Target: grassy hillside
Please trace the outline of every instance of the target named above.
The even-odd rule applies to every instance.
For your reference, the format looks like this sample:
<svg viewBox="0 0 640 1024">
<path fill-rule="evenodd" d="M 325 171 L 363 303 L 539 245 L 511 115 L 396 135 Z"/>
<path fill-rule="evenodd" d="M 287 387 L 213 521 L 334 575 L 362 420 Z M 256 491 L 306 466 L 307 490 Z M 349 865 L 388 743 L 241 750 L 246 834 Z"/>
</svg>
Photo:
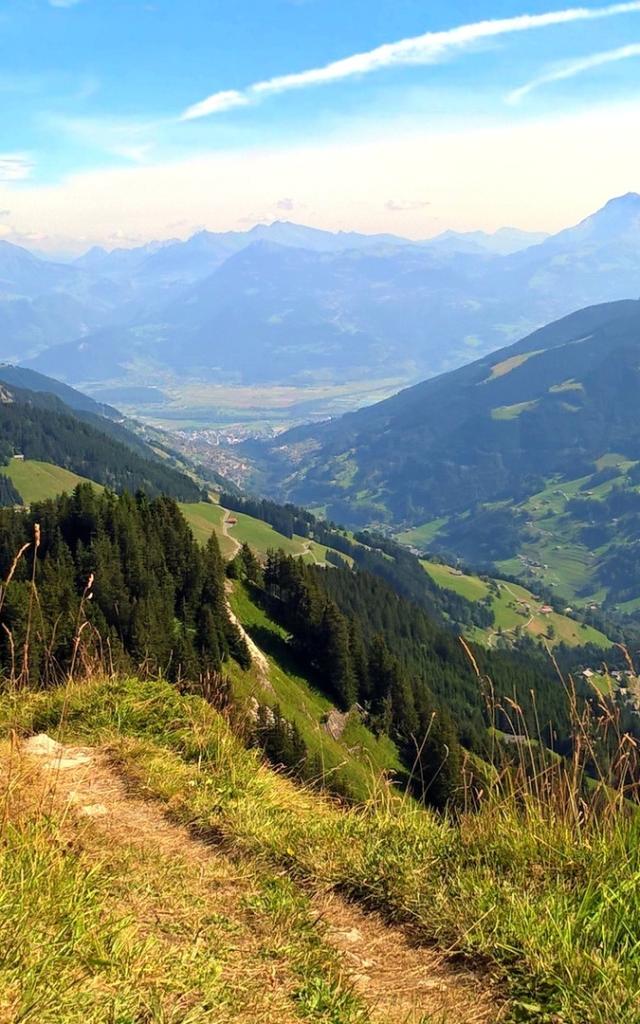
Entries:
<svg viewBox="0 0 640 1024">
<path fill-rule="evenodd" d="M 510 641 L 526 635 L 538 639 L 543 638 L 551 648 L 562 642 L 571 646 L 581 646 L 588 643 L 607 648 L 612 644 L 605 635 L 592 627 L 573 620 L 569 616 L 552 611 L 543 613 L 540 608 L 547 607 L 546 602 L 524 587 L 513 583 L 461 573 L 449 566 L 423 560 L 422 564 L 425 570 L 440 586 L 453 591 L 470 600 L 488 602 L 496 618 L 492 628 L 484 630 L 474 627 L 468 631 L 469 638 L 493 646 L 501 640 Z"/>
<path fill-rule="evenodd" d="M 390 399 L 337 420 L 288 432 L 269 445 L 257 446 L 255 454 L 274 493 L 306 505 L 323 505 L 329 518 L 352 525 L 383 524 L 397 530 L 404 541 L 490 570 L 491 566 L 558 590 L 568 603 L 599 604 L 606 600 L 612 610 L 637 611 L 640 607 L 640 433 L 637 408 L 640 302 L 623 301 L 583 309 L 483 359 L 405 390 Z"/>
<path fill-rule="evenodd" d="M 265 675 L 255 664 L 246 672 L 235 666 L 231 668 L 231 678 L 236 698 L 246 701 L 252 698 L 263 704 L 278 707 L 288 721 L 295 722 L 301 733 L 311 757 L 317 761 L 319 776 L 323 776 L 331 787 L 364 802 L 371 796 L 372 780 L 383 773 L 403 775 L 403 770 L 395 744 L 385 735 L 376 736 L 364 726 L 357 710 L 339 716 L 331 701 L 304 677 L 301 666 L 295 663 L 285 643 L 287 634 L 252 598 L 248 588 L 237 582 L 230 599 L 231 607 L 250 636 L 267 656 L 269 669 Z M 330 723 L 335 731 L 332 736 L 329 730 Z"/>
<path fill-rule="evenodd" d="M 327 551 L 333 550 L 317 542 L 298 536 L 289 538 L 278 532 L 268 523 L 243 513 L 227 510 L 217 503 L 215 496 L 212 504 L 203 503 L 181 504 L 180 506 L 198 541 L 204 543 L 213 531 L 217 536 L 224 556 L 230 558 L 242 543 L 248 543 L 257 554 L 264 557 L 269 550 L 283 549 L 288 554 L 301 557 L 305 562 L 325 564 Z M 234 524 L 224 522 L 231 519 L 236 520 Z"/>
<path fill-rule="evenodd" d="M 6 467 L 2 467 L 0 471 L 10 478 L 22 497 L 25 503 L 29 504 L 55 497 L 63 493 L 72 491 L 80 483 L 91 483 L 99 490 L 103 490 L 102 486 L 61 467 L 35 460 L 21 460 L 12 459 Z"/>
<path fill-rule="evenodd" d="M 0 697 L 0 734 L 48 731 L 83 757 L 80 810 L 60 814 L 49 785 L 45 817 L 40 812 L 43 788 L 30 789 L 23 772 L 34 764 L 6 746 L 0 752 L 4 812 L 0 856 L 0 905 L 11 927 L 1 932 L 7 955 L 1 958 L 4 1018 L 60 1024 L 142 1019 L 151 1022 L 314 1021 L 338 1024 L 443 1019 L 423 1002 L 420 1015 L 386 1013 L 347 990 L 354 946 L 337 973 L 329 947 L 339 939 L 323 927 L 315 898 L 337 889 L 406 923 L 414 940 L 432 942 L 443 952 L 444 972 L 434 978 L 422 964 L 423 996 L 453 983 L 446 955 L 461 954 L 478 970 L 475 989 L 468 989 L 445 1020 L 583 1024 L 627 1024 L 638 1021 L 640 914 L 640 870 L 636 820 L 621 814 L 601 818 L 559 795 L 550 808 L 532 787 L 517 788 L 517 796 L 487 790 L 480 809 L 451 821 L 408 803 L 390 804 L 384 797 L 348 811 L 262 767 L 256 753 L 244 750 L 223 718 L 199 698 L 183 696 L 164 682 L 109 679 L 47 692 Z M 159 834 L 158 810 L 215 844 L 186 856 L 184 841 L 165 823 L 162 843 L 152 853 L 144 836 Z M 406 966 L 397 954 L 398 935 L 378 925 L 378 940 L 395 970 L 386 976 L 387 994 L 404 990 Z M 81 817 L 82 801 L 115 799 L 118 813 Z M 110 787 L 85 788 L 99 766 L 112 773 Z M 76 784 L 72 763 L 55 774 L 63 793 Z M 375 981 L 376 967 L 355 958 L 368 983 Z M 369 984 L 361 991 L 377 1001 L 382 992 Z M 271 983 L 263 972 L 264 961 L 274 967 Z M 256 944 L 246 946 L 247 924 Z M 500 994 L 508 1000 L 500 1014 Z"/>
<path fill-rule="evenodd" d="M 181 503 L 180 507 L 195 536 L 199 543 L 204 544 L 214 531 L 218 539 L 224 557 L 232 557 L 237 546 L 224 534 L 223 525 L 226 512 L 216 503 L 198 502 L 200 503 Z"/>
<path fill-rule="evenodd" d="M 620 302 L 586 308 L 531 334 L 514 345 L 400 392 L 390 399 L 335 420 L 291 430 L 256 452 L 275 487 L 299 504 L 328 504 L 330 518 L 355 522 L 419 523 L 444 514 L 462 513 L 474 504 L 531 492 L 534 479 L 569 473 L 578 463 L 594 462 L 605 451 L 624 451 L 632 458 L 638 443 L 636 410 L 638 326 L 640 322 L 640 302 Z M 606 408 L 615 409 L 615 416 L 602 414 Z"/>
<path fill-rule="evenodd" d="M 500 568 L 538 579 L 546 586 L 555 588 L 580 604 L 602 603 L 606 599 L 614 606 L 627 610 L 640 606 L 640 589 L 637 585 L 631 601 L 622 601 L 606 568 L 608 559 L 617 553 L 624 558 L 624 548 L 635 540 L 636 510 L 608 516 L 608 531 L 592 538 L 584 531 L 589 522 L 589 508 L 595 519 L 601 510 L 606 513 L 606 500 L 611 500 L 615 493 L 622 492 L 640 509 L 640 481 L 636 462 L 614 452 L 603 455 L 597 462 L 595 472 L 577 478 L 552 481 L 546 488 L 532 496 L 520 506 L 527 518 L 528 532 L 515 558 L 504 560 Z M 580 499 L 586 511 L 576 515 L 571 499 Z"/>
<path fill-rule="evenodd" d="M 563 597 L 569 605 L 578 609 L 605 604 L 614 611 L 633 612 L 640 609 L 640 591 L 633 567 L 634 550 L 640 506 L 640 462 L 611 451 L 597 459 L 590 472 L 577 477 L 550 479 L 542 489 L 520 502 L 505 502 L 486 507 L 489 517 L 518 517 L 520 524 L 511 542 L 494 561 L 500 571 L 520 578 L 533 591 L 537 585 Z M 449 517 L 441 517 L 399 534 L 397 539 L 419 550 L 449 553 L 459 544 L 461 557 L 473 561 L 474 540 L 467 535 L 471 516 L 454 521 Z M 624 563 L 627 558 L 629 562 L 628 579 L 624 579 L 616 563 Z"/>
<path fill-rule="evenodd" d="M 304 554 L 307 560 L 323 560 L 325 548 L 314 543 L 310 544 L 301 537 L 291 541 L 276 532 L 267 524 L 247 516 L 229 512 L 216 503 L 199 502 L 195 503 L 180 503 L 180 507 L 199 542 L 204 544 L 211 534 L 215 532 L 225 557 L 232 557 L 238 545 L 246 540 L 258 553 L 265 554 L 268 549 L 281 547 L 293 554 Z M 104 490 L 101 485 L 53 464 L 34 460 L 13 460 L 0 471 L 10 478 L 26 504 L 54 498 L 63 493 L 72 491 L 79 483 L 90 483 L 99 491 Z M 238 525 L 223 530 L 224 520 L 230 515 L 238 519 Z"/>
</svg>

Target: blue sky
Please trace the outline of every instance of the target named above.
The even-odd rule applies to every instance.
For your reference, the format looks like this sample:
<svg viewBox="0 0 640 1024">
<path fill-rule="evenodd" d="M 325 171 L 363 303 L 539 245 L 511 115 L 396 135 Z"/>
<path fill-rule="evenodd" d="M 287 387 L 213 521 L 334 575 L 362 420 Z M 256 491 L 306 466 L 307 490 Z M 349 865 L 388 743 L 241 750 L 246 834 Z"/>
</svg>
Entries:
<svg viewBox="0 0 640 1024">
<path fill-rule="evenodd" d="M 512 222 L 531 228 L 556 229 L 586 213 L 617 192 L 640 188 L 640 3 L 612 4 L 495 0 L 103 0 L 0 0 L 2 132 L 0 141 L 0 236 L 52 248 L 74 241 L 133 244 L 154 236 L 184 235 L 200 227 L 236 230 L 256 221 L 285 217 L 322 226 L 428 235 L 446 227 L 491 229 Z"/>
</svg>

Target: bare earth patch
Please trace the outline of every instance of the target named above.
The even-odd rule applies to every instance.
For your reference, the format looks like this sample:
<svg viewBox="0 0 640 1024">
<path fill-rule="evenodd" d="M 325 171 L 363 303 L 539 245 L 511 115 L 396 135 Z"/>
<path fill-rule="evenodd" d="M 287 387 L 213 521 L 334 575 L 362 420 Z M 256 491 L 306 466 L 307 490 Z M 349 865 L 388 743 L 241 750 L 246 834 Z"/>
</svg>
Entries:
<svg viewBox="0 0 640 1024">
<path fill-rule="evenodd" d="M 452 1024 L 491 1024 L 500 1020 L 500 1003 L 496 994 L 487 988 L 486 982 L 467 969 L 453 967 L 449 961 L 434 949 L 412 943 L 408 930 L 387 924 L 377 913 L 368 913 L 332 893 L 319 904 L 320 917 L 328 927 L 327 937 L 344 955 L 345 970 L 349 973 L 357 990 L 367 1001 L 371 1009 L 372 1019 L 381 1024 L 421 1024 L 425 1019 Z"/>
<path fill-rule="evenodd" d="M 123 910 L 131 914 L 145 933 L 184 952 L 200 940 L 201 918 L 219 918 L 234 939 L 222 957 L 224 978 L 235 1010 L 214 1019 L 271 1024 L 289 1024 L 300 1020 L 292 996 L 292 981 L 283 962 L 264 954 L 279 945 L 283 938 L 273 934 L 273 921 L 260 921 L 243 911 L 243 901 L 250 897 L 255 881 L 255 867 L 208 845 L 165 817 L 160 804 L 132 796 L 104 750 L 62 745 L 41 734 L 23 743 L 21 755 L 39 774 L 44 790 L 42 799 L 69 810 L 103 848 L 132 850 L 131 887 L 122 893 Z M 488 980 L 455 965 L 431 948 L 412 944 L 408 931 L 390 924 L 333 893 L 314 898 L 318 929 L 322 939 L 339 952 L 345 979 L 365 1001 L 372 1022 L 383 1024 L 487 1024 L 501 1020 L 500 1004 Z M 180 884 L 167 891 L 162 879 L 178 871 Z M 133 884 L 134 877 L 146 874 L 158 878 L 157 884 Z"/>
</svg>

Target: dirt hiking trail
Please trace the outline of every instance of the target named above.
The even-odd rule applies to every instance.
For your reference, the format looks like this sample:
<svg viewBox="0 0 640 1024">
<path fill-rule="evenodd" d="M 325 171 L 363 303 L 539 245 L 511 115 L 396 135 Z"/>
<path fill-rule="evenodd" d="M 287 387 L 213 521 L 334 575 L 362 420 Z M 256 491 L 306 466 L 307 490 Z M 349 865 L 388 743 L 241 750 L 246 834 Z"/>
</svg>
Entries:
<svg viewBox="0 0 640 1024">
<path fill-rule="evenodd" d="M 265 955 L 274 943 L 273 920 L 259 921 L 245 911 L 246 899 L 255 884 L 255 863 L 199 840 L 166 817 L 159 802 L 134 797 L 105 749 L 63 746 L 42 733 L 23 742 L 20 757 L 37 776 L 43 790 L 57 808 L 63 808 L 110 848 L 132 847 L 144 863 L 145 856 L 187 866 L 184 877 L 196 901 L 205 901 L 208 915 L 219 914 L 235 928 L 234 948 L 225 967 L 230 984 L 237 986 L 241 1005 L 230 1021 L 289 1024 L 300 1020 L 292 994 L 294 985 L 285 968 Z M 501 1019 L 499 1004 L 490 984 L 467 969 L 456 967 L 431 948 L 413 945 L 407 932 L 331 893 L 313 897 L 316 925 L 325 942 L 340 952 L 345 977 L 367 1005 L 371 1021 L 380 1024 L 491 1024 Z M 152 932 L 171 909 L 159 899 L 149 905 L 130 908 Z"/>
<path fill-rule="evenodd" d="M 241 549 L 242 545 L 237 538 L 231 535 L 230 529 L 234 524 L 230 523 L 228 519 L 228 513 L 225 512 L 222 524 L 222 531 L 225 538 L 227 538 L 234 547 L 234 549 L 230 559 L 233 559 Z"/>
</svg>

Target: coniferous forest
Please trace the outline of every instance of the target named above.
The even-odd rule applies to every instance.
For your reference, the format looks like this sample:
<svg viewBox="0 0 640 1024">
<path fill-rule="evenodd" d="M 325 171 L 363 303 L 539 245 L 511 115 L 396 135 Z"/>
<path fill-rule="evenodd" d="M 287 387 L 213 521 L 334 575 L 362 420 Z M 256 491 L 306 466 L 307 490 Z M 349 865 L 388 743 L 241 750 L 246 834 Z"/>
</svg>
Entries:
<svg viewBox="0 0 640 1024">
<path fill-rule="evenodd" d="M 488 726 L 493 723 L 506 733 L 515 731 L 506 708 L 510 700 L 520 706 L 528 730 L 541 732 L 546 742 L 560 751 L 569 749 L 568 703 L 549 662 L 534 652 L 491 652 L 474 648 L 479 674 L 492 677 L 494 706 L 489 714 L 480 680 L 456 637 L 418 605 L 397 593 L 388 582 L 360 568 L 310 566 L 281 552 L 271 552 L 263 568 L 246 545 L 226 570 L 215 535 L 200 548 L 173 498 L 98 492 L 82 484 L 72 494 L 33 506 L 28 512 L 16 508 L 0 510 L 0 577 L 13 577 L 2 595 L 5 630 L 0 640 L 2 670 L 44 686 L 65 675 L 80 656 L 187 684 L 220 672 L 230 656 L 245 668 L 251 663 L 245 641 L 229 617 L 225 594 L 225 575 L 242 577 L 290 636 L 289 645 L 305 674 L 344 711 L 357 705 L 370 728 L 395 740 L 407 772 L 416 780 L 430 779 L 427 800 L 442 807 L 459 788 L 463 747 L 484 757 L 489 755 Z M 267 752 L 282 732 L 299 762 L 299 742 L 289 743 L 290 731 L 279 718 L 279 729 L 263 727 Z M 22 549 L 23 553 L 12 574 L 14 559 Z"/>
<path fill-rule="evenodd" d="M 223 492 L 219 500 L 224 507 L 252 516 L 268 523 L 279 533 L 288 538 L 298 535 L 328 546 L 353 560 L 360 569 L 383 579 L 400 594 L 429 612 L 431 616 L 441 621 L 447 620 L 460 626 L 473 624 L 483 628 L 491 625 L 494 617 L 490 608 L 481 603 L 468 600 L 453 591 L 439 587 L 424 570 L 415 554 L 389 538 L 370 531 L 360 531 L 351 539 L 347 532 L 334 523 L 321 521 L 308 511 L 291 504 L 282 505 L 267 499 Z M 347 565 L 343 558 L 330 552 L 327 559 L 337 566 Z"/>
<path fill-rule="evenodd" d="M 0 638 L 0 664 L 4 672 L 28 676 L 32 683 L 50 683 L 67 674 L 80 649 L 92 651 L 104 663 L 171 679 L 197 681 L 200 676 L 218 671 L 230 655 L 243 665 L 250 663 L 246 646 L 236 626 L 229 620 L 224 591 L 224 566 L 214 534 L 204 549 L 198 546 L 176 503 L 168 497 L 99 494 L 88 485 L 81 485 L 71 494 L 32 507 L 30 511 L 0 509 L 0 577 L 9 578 L 16 555 L 27 545 L 2 596 L 3 623 L 6 627 Z M 30 580 L 36 580 L 37 600 Z"/>
<path fill-rule="evenodd" d="M 0 508 L 18 505 L 22 505 L 23 501 L 21 496 L 11 480 L 7 475 L 0 473 Z"/>
<path fill-rule="evenodd" d="M 459 790 L 463 748 L 490 759 L 490 724 L 511 735 L 523 730 L 540 737 L 554 749 L 567 753 L 572 745 L 568 699 L 548 658 L 536 650 L 516 652 L 490 651 L 473 647 L 476 668 L 454 634 L 435 622 L 425 611 L 396 593 L 389 584 L 364 571 L 341 567 L 322 569 L 276 551 L 270 552 L 263 572 L 246 545 L 236 558 L 232 573 L 244 578 L 272 616 L 290 634 L 290 646 L 307 675 L 343 710 L 359 705 L 371 729 L 390 736 L 397 742 L 403 761 L 421 795 L 425 779 L 430 780 L 424 794 L 429 802 L 442 807 Z M 481 680 L 490 678 L 492 687 L 490 702 Z"/>
<path fill-rule="evenodd" d="M 52 463 L 118 491 L 129 490 L 132 494 L 141 489 L 151 496 L 163 494 L 185 501 L 198 501 L 204 496 L 201 488 L 187 476 L 156 457 L 154 452 L 138 438 L 117 424 L 97 416 L 77 414 L 52 395 L 15 390 L 11 391 L 8 401 L 0 401 L 0 463 L 6 463 L 15 452 L 27 458 Z M 5 496 L 5 504 L 15 504 L 4 491 L 0 489 L 0 503 Z"/>
</svg>

